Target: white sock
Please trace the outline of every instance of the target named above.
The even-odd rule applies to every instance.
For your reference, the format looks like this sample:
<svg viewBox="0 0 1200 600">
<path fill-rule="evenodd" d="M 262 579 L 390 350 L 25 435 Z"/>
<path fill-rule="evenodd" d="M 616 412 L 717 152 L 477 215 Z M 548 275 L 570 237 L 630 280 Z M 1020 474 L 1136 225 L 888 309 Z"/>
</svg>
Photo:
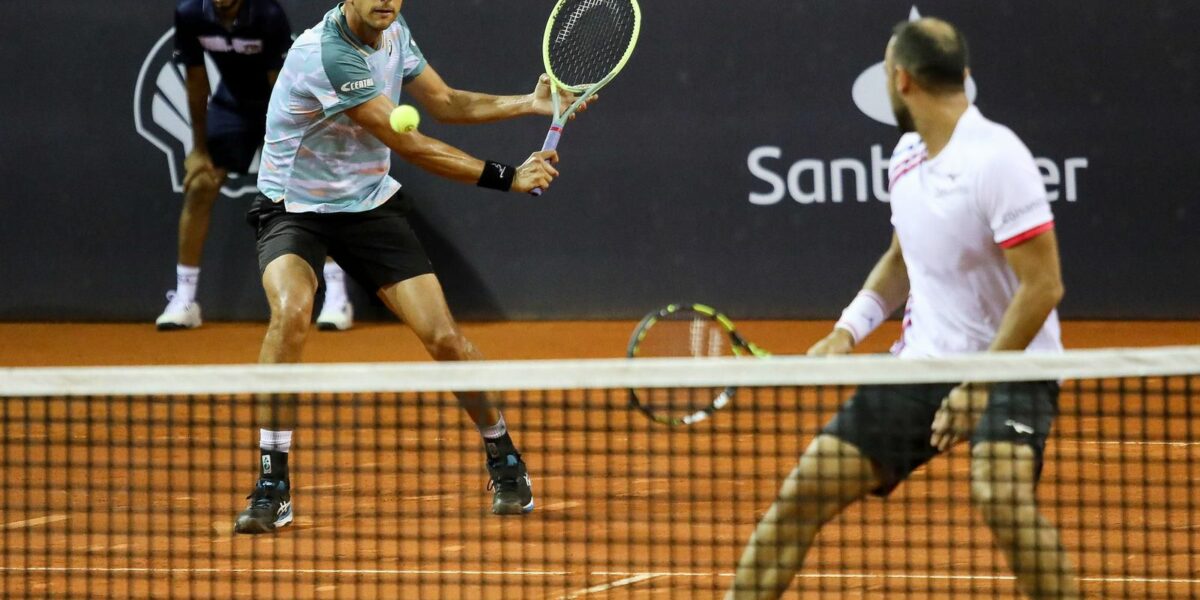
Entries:
<svg viewBox="0 0 1200 600">
<path fill-rule="evenodd" d="M 274 431 L 260 428 L 260 449 L 270 451 L 289 452 L 292 439 L 292 430 Z"/>
<path fill-rule="evenodd" d="M 502 436 L 507 432 L 506 424 L 502 413 L 497 422 L 494 425 L 478 428 L 483 438 L 493 440 Z"/>
<path fill-rule="evenodd" d="M 187 304 L 191 304 L 195 299 L 196 292 L 201 268 L 179 264 L 177 266 L 177 278 L 176 297 L 180 298 Z"/>
<path fill-rule="evenodd" d="M 333 261 L 327 261 L 324 265 L 323 272 L 326 288 L 324 301 L 326 305 L 337 306 L 347 303 L 347 295 L 345 283 L 345 274 L 342 268 Z"/>
</svg>

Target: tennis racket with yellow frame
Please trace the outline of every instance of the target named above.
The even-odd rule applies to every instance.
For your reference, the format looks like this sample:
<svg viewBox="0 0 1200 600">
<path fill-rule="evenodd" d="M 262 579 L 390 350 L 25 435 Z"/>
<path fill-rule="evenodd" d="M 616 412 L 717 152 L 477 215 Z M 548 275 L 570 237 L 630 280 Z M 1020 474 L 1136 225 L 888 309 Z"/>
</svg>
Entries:
<svg viewBox="0 0 1200 600">
<path fill-rule="evenodd" d="M 641 27 L 641 11 L 637 0 L 558 0 L 547 23 L 543 39 L 543 59 L 546 72 L 549 77 L 554 114 L 542 150 L 556 149 L 566 122 L 576 110 L 616 77 L 626 64 L 636 45 Z M 560 89 L 576 95 L 576 99 L 563 111 L 560 106 Z M 541 195 L 541 188 L 535 188 L 530 194 Z"/>
<path fill-rule="evenodd" d="M 668 305 L 646 315 L 634 330 L 627 348 L 628 358 L 731 357 L 767 357 L 769 353 L 742 337 L 728 317 L 710 306 L 699 304 L 678 303 Z M 671 426 L 695 424 L 708 418 L 715 412 L 728 405 L 736 393 L 736 387 L 703 388 L 654 388 L 629 390 L 629 404 L 657 423 Z"/>
</svg>

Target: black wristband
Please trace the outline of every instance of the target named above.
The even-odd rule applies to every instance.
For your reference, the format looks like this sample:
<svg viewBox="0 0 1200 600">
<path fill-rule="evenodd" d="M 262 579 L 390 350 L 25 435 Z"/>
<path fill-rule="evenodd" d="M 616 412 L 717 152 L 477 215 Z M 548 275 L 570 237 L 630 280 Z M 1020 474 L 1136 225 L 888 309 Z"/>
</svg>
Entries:
<svg viewBox="0 0 1200 600">
<path fill-rule="evenodd" d="M 500 163 L 493 161 L 485 161 L 484 169 L 478 180 L 477 185 L 481 187 L 505 191 L 510 191 L 515 174 L 515 169 L 513 166 Z"/>
</svg>

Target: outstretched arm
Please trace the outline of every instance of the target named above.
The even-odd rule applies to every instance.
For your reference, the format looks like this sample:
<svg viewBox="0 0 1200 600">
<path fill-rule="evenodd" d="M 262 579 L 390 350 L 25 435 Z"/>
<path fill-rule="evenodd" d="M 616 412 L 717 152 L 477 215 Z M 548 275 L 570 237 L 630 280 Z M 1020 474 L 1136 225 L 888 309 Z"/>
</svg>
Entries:
<svg viewBox="0 0 1200 600">
<path fill-rule="evenodd" d="M 476 158 L 453 146 L 415 131 L 400 134 L 392 129 L 389 122 L 390 113 L 396 106 L 385 96 L 377 96 L 372 99 L 345 110 L 345 114 L 353 121 L 367 130 L 407 161 L 429 172 L 464 183 L 476 183 L 480 179 L 485 164 L 483 160 Z M 553 164 L 558 162 L 558 154 L 554 151 L 536 152 L 523 164 L 517 168 L 510 191 L 527 192 L 536 187 L 547 187 L 558 173 Z"/>
<path fill-rule="evenodd" d="M 549 77 L 542 75 L 533 92 L 527 95 L 501 96 L 455 89 L 448 86 L 432 66 L 427 66 L 416 78 L 404 85 L 403 90 L 418 101 L 425 111 L 439 121 L 449 123 L 483 123 L 529 115 L 553 115 Z M 560 90 L 560 103 L 564 108 L 576 98 L 572 94 Z M 575 112 L 586 110 L 586 104 Z"/>
</svg>

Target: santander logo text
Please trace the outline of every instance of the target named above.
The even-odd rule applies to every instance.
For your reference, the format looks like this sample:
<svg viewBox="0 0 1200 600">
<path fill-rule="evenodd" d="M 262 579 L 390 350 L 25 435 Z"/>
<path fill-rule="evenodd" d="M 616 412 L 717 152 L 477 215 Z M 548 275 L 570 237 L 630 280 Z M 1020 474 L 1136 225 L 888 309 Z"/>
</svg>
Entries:
<svg viewBox="0 0 1200 600">
<path fill-rule="evenodd" d="M 781 146 L 764 145 L 753 148 L 747 156 L 747 169 L 756 180 L 755 187 L 747 196 L 751 204 L 766 206 L 777 204 L 788 198 L 799 204 L 811 204 L 878 201 L 889 202 L 887 165 L 891 155 L 885 155 L 884 144 L 872 144 L 863 157 L 813 158 L 788 158 Z M 881 60 L 858 75 L 851 88 L 851 98 L 858 109 L 870 119 L 892 127 L 896 125 L 886 88 L 886 73 Z M 1051 201 L 1075 202 L 1079 200 L 1080 181 L 1089 164 L 1088 157 L 1068 157 L 1064 158 L 1034 157 Z M 974 102 L 979 92 L 975 79 L 969 77 L 966 83 L 967 98 Z M 920 19 L 918 9 L 914 5 L 909 16 L 910 20 Z"/>
</svg>

